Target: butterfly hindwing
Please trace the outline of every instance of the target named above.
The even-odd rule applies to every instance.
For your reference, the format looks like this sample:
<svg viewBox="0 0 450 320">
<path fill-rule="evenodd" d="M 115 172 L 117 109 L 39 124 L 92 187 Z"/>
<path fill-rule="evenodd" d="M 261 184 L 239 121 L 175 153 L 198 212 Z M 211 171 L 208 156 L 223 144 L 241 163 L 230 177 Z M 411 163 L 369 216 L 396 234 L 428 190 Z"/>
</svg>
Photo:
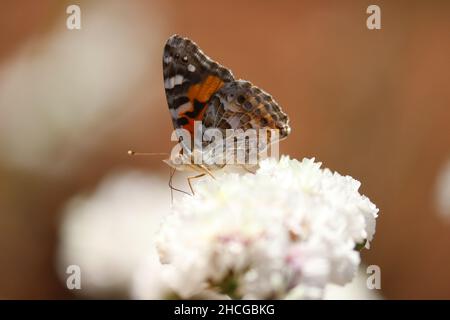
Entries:
<svg viewBox="0 0 450 320">
<path fill-rule="evenodd" d="M 251 148 L 248 141 L 241 140 L 241 144 L 235 142 L 235 136 L 244 133 L 249 134 L 250 130 L 253 130 L 253 137 L 258 138 L 253 143 L 260 142 L 259 147 L 259 152 L 264 151 L 270 144 L 285 138 L 290 132 L 287 115 L 283 112 L 276 101 L 268 94 L 259 88 L 244 80 L 238 80 L 226 84 L 212 96 L 205 113 L 203 120 L 203 127 L 205 131 L 209 129 L 219 130 L 223 138 L 222 142 L 212 141 L 213 145 L 209 148 L 210 152 L 205 152 L 203 157 L 207 163 L 216 163 L 216 154 L 212 153 L 214 148 L 214 143 L 218 143 L 225 147 L 223 154 L 231 159 L 237 154 L 239 150 L 245 155 L 245 161 L 249 160 L 249 150 L 255 150 Z M 266 136 L 260 136 L 260 129 L 272 129 L 277 130 L 278 136 L 271 136 L 271 132 L 265 131 Z M 233 129 L 231 135 L 226 134 L 228 129 Z M 204 147 L 210 143 L 204 142 Z"/>
<path fill-rule="evenodd" d="M 226 84 L 222 87 L 212 96 L 210 101 L 207 106 L 203 122 L 205 128 L 218 128 L 224 131 L 227 129 L 240 129 L 244 130 L 253 129 L 257 130 L 262 128 L 273 129 L 279 129 L 280 139 L 285 138 L 290 132 L 287 115 L 283 112 L 276 101 L 268 94 L 259 88 L 244 80 L 238 80 Z"/>
</svg>

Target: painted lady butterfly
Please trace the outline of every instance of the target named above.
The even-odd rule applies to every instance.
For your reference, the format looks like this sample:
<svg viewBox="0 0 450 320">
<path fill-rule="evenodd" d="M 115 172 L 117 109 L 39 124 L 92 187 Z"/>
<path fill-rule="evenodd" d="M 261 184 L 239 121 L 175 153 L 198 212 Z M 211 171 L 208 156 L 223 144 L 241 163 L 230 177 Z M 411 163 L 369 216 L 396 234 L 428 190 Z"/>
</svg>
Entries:
<svg viewBox="0 0 450 320">
<path fill-rule="evenodd" d="M 214 128 L 222 131 L 224 135 L 227 129 L 258 129 L 262 128 L 277 129 L 279 133 L 279 140 L 286 138 L 290 131 L 288 116 L 281 109 L 277 102 L 267 93 L 245 80 L 236 80 L 231 71 L 206 56 L 194 42 L 189 39 L 174 35 L 168 39 L 164 48 L 163 63 L 164 86 L 167 100 L 173 123 L 175 129 L 185 129 L 194 137 L 194 121 L 201 121 L 203 129 Z M 224 165 L 210 164 L 206 162 L 199 164 L 190 163 L 182 166 L 172 160 L 166 160 L 168 164 L 177 169 L 182 170 L 190 169 L 205 174 L 211 174 L 210 170 L 221 169 Z M 184 157 L 192 157 L 190 147 L 183 148 Z"/>
</svg>

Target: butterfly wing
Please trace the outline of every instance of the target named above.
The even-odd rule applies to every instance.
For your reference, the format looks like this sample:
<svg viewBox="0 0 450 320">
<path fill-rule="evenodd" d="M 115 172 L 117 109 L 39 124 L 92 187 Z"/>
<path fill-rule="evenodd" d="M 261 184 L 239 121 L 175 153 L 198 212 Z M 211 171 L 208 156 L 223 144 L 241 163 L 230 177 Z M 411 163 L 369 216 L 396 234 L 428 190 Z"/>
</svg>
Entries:
<svg viewBox="0 0 450 320">
<path fill-rule="evenodd" d="M 274 100 L 272 96 L 249 82 L 244 80 L 237 80 L 225 84 L 212 96 L 207 106 L 203 121 L 204 131 L 210 128 L 219 129 L 222 133 L 223 137 L 227 137 L 226 133 L 227 129 L 232 129 L 235 131 L 240 129 L 245 132 L 250 129 L 254 129 L 257 135 L 260 129 L 274 129 L 279 133 L 278 140 L 271 140 L 272 143 L 286 138 L 290 132 L 289 121 L 288 117 L 281 109 L 278 103 Z M 236 154 L 239 148 L 244 148 L 247 153 L 249 151 L 248 144 L 240 145 L 231 143 L 232 148 L 228 147 L 225 151 L 228 154 Z M 225 139 L 227 139 L 235 138 L 232 136 Z M 208 158 L 207 154 L 203 157 Z M 224 145 L 228 142 L 225 140 Z"/>
<path fill-rule="evenodd" d="M 205 55 L 195 43 L 189 39 L 174 35 L 168 39 L 164 49 L 163 62 L 163 71 L 166 96 L 175 129 L 184 129 L 188 131 L 193 139 L 194 135 L 194 121 L 201 121 L 203 129 L 214 128 L 220 130 L 225 138 L 227 129 L 258 129 L 263 128 L 278 129 L 280 139 L 286 138 L 290 131 L 287 116 L 269 94 L 248 82 L 241 80 L 235 80 L 230 70 L 222 66 Z M 182 141 L 183 147 L 189 157 L 190 148 Z M 238 150 L 232 149 L 225 151 L 234 153 Z"/>
<path fill-rule="evenodd" d="M 218 128 L 224 131 L 227 129 L 243 129 L 244 131 L 248 129 L 253 129 L 257 130 L 263 128 L 279 130 L 280 135 L 280 139 L 284 139 L 290 133 L 289 120 L 287 116 L 281 109 L 278 103 L 267 93 L 247 81 L 242 80 L 238 80 L 226 84 L 213 95 L 207 106 L 203 122 L 205 128 Z"/>
<path fill-rule="evenodd" d="M 227 82 L 235 81 L 231 71 L 214 61 L 204 54 L 194 42 L 186 38 L 175 35 L 168 39 L 164 49 L 163 62 L 163 70 L 165 91 L 167 100 L 171 114 L 174 128 L 182 128 L 188 130 L 193 136 L 194 130 L 194 121 L 198 120 L 202 120 L 207 105 L 212 95 L 216 92 Z"/>
</svg>

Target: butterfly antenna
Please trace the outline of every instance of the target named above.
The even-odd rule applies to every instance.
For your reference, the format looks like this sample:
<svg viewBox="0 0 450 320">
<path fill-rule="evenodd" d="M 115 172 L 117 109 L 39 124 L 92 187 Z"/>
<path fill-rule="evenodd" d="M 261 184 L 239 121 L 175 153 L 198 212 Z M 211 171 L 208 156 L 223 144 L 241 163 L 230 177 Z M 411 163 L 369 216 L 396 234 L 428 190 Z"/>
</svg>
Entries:
<svg viewBox="0 0 450 320">
<path fill-rule="evenodd" d="M 168 155 L 168 153 L 156 153 L 140 152 L 136 152 L 132 150 L 128 150 L 128 152 L 126 152 L 130 155 L 141 156 L 153 156 Z"/>
</svg>

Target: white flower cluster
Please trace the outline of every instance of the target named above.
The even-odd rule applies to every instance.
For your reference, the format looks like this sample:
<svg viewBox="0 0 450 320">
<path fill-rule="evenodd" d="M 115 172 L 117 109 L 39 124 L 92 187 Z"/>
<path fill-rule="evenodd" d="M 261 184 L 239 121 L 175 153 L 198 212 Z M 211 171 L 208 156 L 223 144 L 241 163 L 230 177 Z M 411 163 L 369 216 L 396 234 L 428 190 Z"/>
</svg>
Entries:
<svg viewBox="0 0 450 320">
<path fill-rule="evenodd" d="M 225 174 L 214 179 L 206 179 L 197 183 L 194 187 L 196 193 L 194 197 L 187 196 L 175 204 L 173 212 L 164 220 L 156 240 L 156 244 L 162 263 L 170 265 L 172 287 L 180 297 L 187 298 L 211 291 L 226 295 L 232 298 L 257 299 L 322 298 L 326 284 L 344 285 L 353 279 L 360 261 L 359 251 L 354 247 L 365 242 L 367 248 L 373 236 L 378 209 L 367 197 L 359 194 L 360 183 L 349 176 L 342 176 L 327 169 L 320 169 L 321 164 L 312 159 L 296 160 L 283 156 L 279 162 L 272 159 L 262 161 L 256 174 Z"/>
<path fill-rule="evenodd" d="M 152 277 L 147 277 L 152 287 L 156 287 L 157 282 L 160 278 L 156 270 L 162 269 L 158 260 L 157 253 L 152 251 L 154 235 L 160 223 L 162 216 L 168 214 L 169 210 L 167 204 L 170 200 L 166 182 L 158 177 L 140 171 L 126 171 L 113 173 L 102 181 L 94 192 L 90 194 L 78 195 L 69 201 L 64 211 L 60 232 L 60 239 L 57 269 L 64 283 L 67 279 L 66 268 L 70 265 L 78 265 L 81 269 L 81 284 L 82 290 L 74 290 L 78 294 L 95 298 L 126 297 L 129 290 L 134 290 L 134 279 L 136 270 L 143 264 L 145 259 L 151 259 L 152 264 L 146 264 L 147 269 L 153 271 Z M 159 297 L 165 294 L 165 290 L 155 290 L 150 297 Z"/>
</svg>

